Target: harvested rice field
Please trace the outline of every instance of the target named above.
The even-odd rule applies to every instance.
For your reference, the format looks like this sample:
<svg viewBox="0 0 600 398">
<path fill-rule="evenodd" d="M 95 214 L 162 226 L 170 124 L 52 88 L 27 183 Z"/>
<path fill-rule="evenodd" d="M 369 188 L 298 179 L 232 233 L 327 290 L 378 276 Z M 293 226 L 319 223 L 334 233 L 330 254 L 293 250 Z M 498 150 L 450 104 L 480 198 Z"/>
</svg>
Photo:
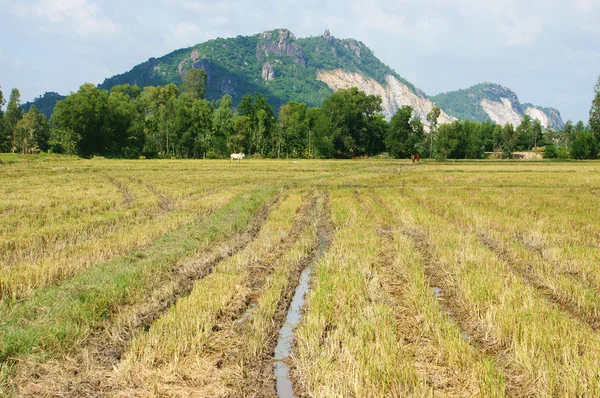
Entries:
<svg viewBox="0 0 600 398">
<path fill-rule="evenodd" d="M 497 161 L 412 163 L 392 160 L 304 161 L 243 160 L 240 164 L 221 160 L 121 160 L 15 156 L 0 164 L 0 397 L 495 397 L 600 397 L 600 162 Z"/>
</svg>

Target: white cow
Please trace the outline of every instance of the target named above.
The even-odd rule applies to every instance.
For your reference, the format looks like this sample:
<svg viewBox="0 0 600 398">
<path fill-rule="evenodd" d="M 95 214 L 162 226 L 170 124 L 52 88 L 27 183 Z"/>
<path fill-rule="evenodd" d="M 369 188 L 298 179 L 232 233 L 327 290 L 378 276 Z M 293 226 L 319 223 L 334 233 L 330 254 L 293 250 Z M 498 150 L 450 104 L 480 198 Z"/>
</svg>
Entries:
<svg viewBox="0 0 600 398">
<path fill-rule="evenodd" d="M 243 153 L 232 153 L 230 157 L 230 162 L 234 160 L 238 160 L 239 163 L 245 156 L 245 154 Z"/>
</svg>

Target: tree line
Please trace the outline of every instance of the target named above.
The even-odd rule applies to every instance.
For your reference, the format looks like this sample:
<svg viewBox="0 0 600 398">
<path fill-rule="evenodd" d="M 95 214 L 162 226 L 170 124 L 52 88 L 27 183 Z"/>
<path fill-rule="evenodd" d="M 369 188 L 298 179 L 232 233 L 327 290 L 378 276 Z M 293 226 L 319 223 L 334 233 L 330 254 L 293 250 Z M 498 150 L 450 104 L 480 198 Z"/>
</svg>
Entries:
<svg viewBox="0 0 600 398">
<path fill-rule="evenodd" d="M 160 87 L 115 86 L 109 92 L 87 83 L 56 104 L 50 121 L 33 106 L 26 113 L 21 109 L 19 89 L 12 89 L 7 106 L 0 87 L 0 152 L 34 153 L 44 151 L 89 157 L 95 155 L 123 158 L 223 158 L 234 152 L 243 152 L 254 157 L 277 158 L 347 158 L 387 154 L 395 158 L 406 158 L 412 154 L 441 159 L 481 159 L 493 152 L 509 158 L 514 152 L 542 148 L 546 158 L 596 159 L 600 151 L 600 77 L 594 89 L 595 95 L 590 112 L 589 124 L 567 122 L 561 131 L 545 130 L 539 122 L 526 115 L 519 126 L 472 122 L 468 120 L 439 125 L 440 108 L 436 107 L 427 115 L 426 122 L 415 116 L 411 106 L 403 106 L 387 121 L 382 113 L 382 99 L 353 88 L 338 91 L 325 100 L 320 108 L 310 107 L 301 102 L 291 101 L 281 106 L 277 113 L 262 94 L 246 95 L 235 109 L 228 94 L 213 102 L 204 98 L 207 79 L 205 71 L 194 69 L 187 72 L 180 86 L 172 84 Z"/>
</svg>

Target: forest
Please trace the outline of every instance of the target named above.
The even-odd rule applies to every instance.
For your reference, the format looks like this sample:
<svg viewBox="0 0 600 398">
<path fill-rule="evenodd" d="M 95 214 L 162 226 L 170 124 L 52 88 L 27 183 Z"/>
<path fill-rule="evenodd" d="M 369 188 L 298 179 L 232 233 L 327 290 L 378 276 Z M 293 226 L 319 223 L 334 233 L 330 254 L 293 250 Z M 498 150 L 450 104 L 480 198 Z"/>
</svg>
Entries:
<svg viewBox="0 0 600 398">
<path fill-rule="evenodd" d="M 116 158 L 226 158 L 233 152 L 243 152 L 252 157 L 271 158 L 351 158 L 378 155 L 405 158 L 417 153 L 424 157 L 440 159 L 483 159 L 495 152 L 508 159 L 515 152 L 535 149 L 548 158 L 596 159 L 600 150 L 600 78 L 594 88 L 595 96 L 591 106 L 589 123 L 567 121 L 563 130 L 557 131 L 543 128 L 539 122 L 526 115 L 519 126 L 461 120 L 438 126 L 439 108 L 435 106 L 425 121 L 413 116 L 413 108 L 403 105 L 389 121 L 384 118 L 381 98 L 353 88 L 338 91 L 328 97 L 320 107 L 310 107 L 303 102 L 290 101 L 275 109 L 261 93 L 245 94 L 237 108 L 233 106 L 232 97 L 228 95 L 213 101 L 205 100 L 207 76 L 203 70 L 190 69 L 179 85 L 138 87 L 125 84 L 106 90 L 87 83 L 58 103 L 49 120 L 34 105 L 26 112 L 22 109 L 19 89 L 12 89 L 7 103 L 0 90 L 0 152 L 37 153 L 41 151 L 77 155 L 82 157 L 101 156 Z"/>
</svg>

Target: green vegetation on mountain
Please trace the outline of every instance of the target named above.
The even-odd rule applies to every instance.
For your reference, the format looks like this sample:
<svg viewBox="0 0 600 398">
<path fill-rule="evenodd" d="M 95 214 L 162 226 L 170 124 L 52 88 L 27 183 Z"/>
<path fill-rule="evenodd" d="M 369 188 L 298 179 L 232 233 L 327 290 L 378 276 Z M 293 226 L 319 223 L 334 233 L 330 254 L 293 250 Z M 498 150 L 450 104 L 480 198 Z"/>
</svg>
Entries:
<svg viewBox="0 0 600 398">
<path fill-rule="evenodd" d="M 40 113 L 44 115 L 49 119 L 54 111 L 54 108 L 57 102 L 62 100 L 66 98 L 65 96 L 55 92 L 46 92 L 41 96 L 37 97 L 32 101 L 24 103 L 21 107 L 25 112 L 29 112 L 30 109 L 34 104 Z"/>
<path fill-rule="evenodd" d="M 251 36 L 240 36 L 226 39 L 220 38 L 208 41 L 189 48 L 177 50 L 158 59 L 154 58 L 134 67 L 131 71 L 106 79 L 99 87 L 106 89 L 123 84 L 137 85 L 141 87 L 165 85 L 171 83 L 179 85 L 186 70 L 196 67 L 203 70 L 209 75 L 206 96 L 210 100 L 217 99 L 228 93 L 232 97 L 234 106 L 238 104 L 246 93 L 261 93 L 277 109 L 282 105 L 293 100 L 305 103 L 309 106 L 319 106 L 332 94 L 332 90 L 324 83 L 317 79 L 317 71 L 340 69 L 350 72 L 358 72 L 385 85 L 386 75 L 393 75 L 417 94 L 417 89 L 374 56 L 373 52 L 361 42 L 353 39 L 338 39 L 330 36 L 328 32 L 321 36 L 297 39 L 285 28 Z"/>
</svg>

